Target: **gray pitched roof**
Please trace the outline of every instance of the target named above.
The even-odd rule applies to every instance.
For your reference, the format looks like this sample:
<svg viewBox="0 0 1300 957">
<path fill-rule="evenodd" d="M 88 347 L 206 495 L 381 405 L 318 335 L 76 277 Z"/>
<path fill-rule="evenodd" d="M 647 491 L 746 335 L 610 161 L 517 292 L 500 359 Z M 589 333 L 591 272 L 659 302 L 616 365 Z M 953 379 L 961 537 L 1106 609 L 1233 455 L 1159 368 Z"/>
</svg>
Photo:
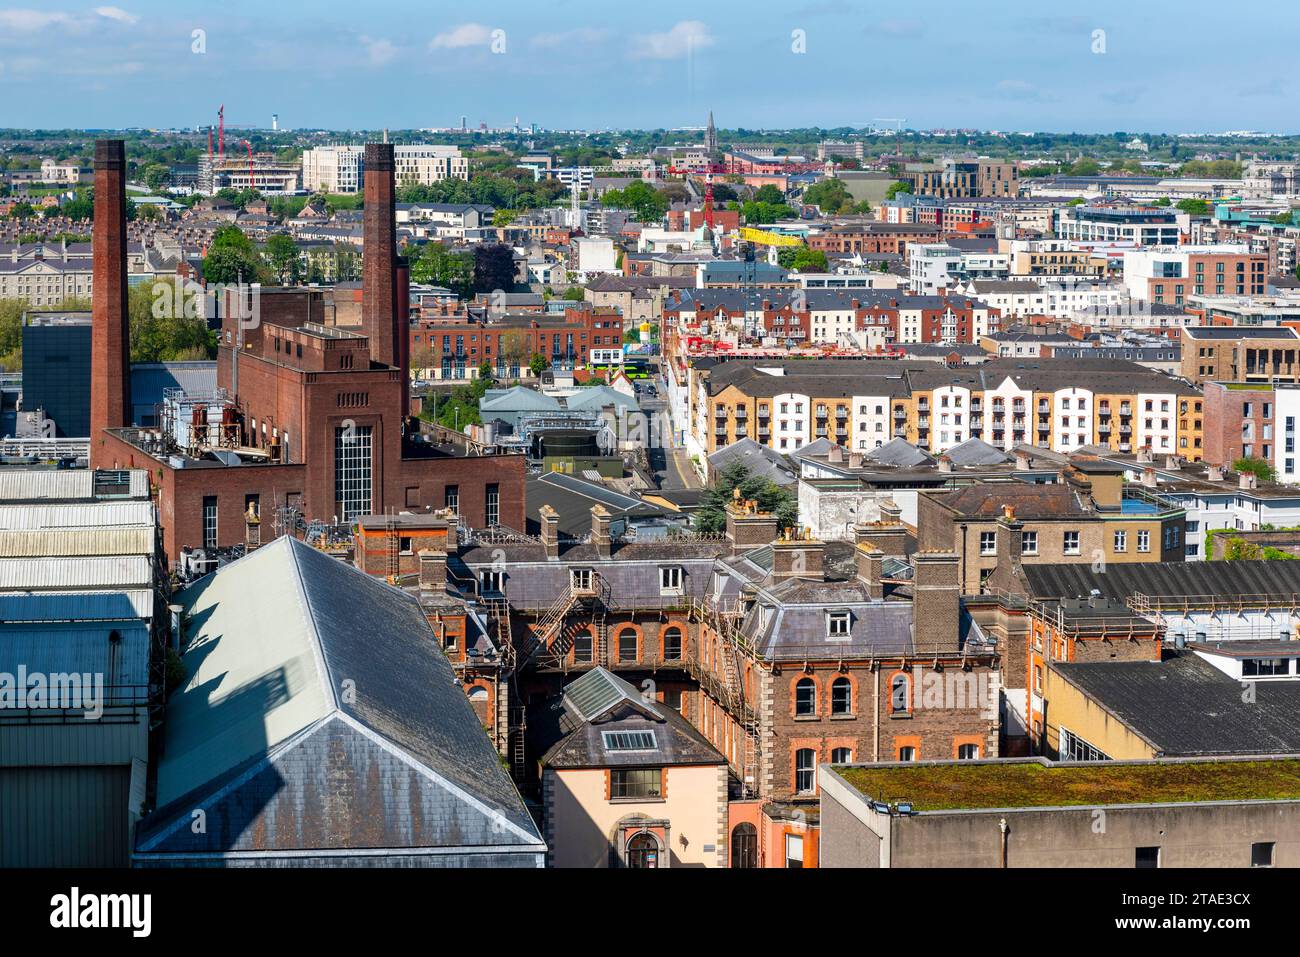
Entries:
<svg viewBox="0 0 1300 957">
<path fill-rule="evenodd" d="M 178 596 L 186 615 L 185 684 L 168 700 L 162 759 L 158 767 L 157 810 L 145 820 L 137 840 L 137 854 L 235 855 L 251 853 L 289 854 L 325 851 L 439 853 L 493 851 L 536 855 L 542 848 L 539 834 L 434 638 L 417 600 L 286 535 L 186 589 Z M 189 826 L 195 808 L 203 808 L 213 825 L 198 835 Z"/>
</svg>

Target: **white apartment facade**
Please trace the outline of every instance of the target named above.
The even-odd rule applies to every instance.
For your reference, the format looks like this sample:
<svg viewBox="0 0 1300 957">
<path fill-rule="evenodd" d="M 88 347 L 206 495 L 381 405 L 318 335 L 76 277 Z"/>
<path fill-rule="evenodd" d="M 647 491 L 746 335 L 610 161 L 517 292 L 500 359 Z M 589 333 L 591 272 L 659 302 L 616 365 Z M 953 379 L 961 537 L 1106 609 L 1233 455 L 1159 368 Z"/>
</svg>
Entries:
<svg viewBox="0 0 1300 957">
<path fill-rule="evenodd" d="M 303 156 L 303 189 L 315 192 L 351 194 L 362 190 L 364 182 L 364 147 L 355 145 L 336 145 L 305 150 Z M 469 180 L 469 160 L 461 154 L 459 146 L 425 145 L 394 145 L 395 181 L 399 186 L 411 184 L 428 185 L 448 179 Z"/>
</svg>

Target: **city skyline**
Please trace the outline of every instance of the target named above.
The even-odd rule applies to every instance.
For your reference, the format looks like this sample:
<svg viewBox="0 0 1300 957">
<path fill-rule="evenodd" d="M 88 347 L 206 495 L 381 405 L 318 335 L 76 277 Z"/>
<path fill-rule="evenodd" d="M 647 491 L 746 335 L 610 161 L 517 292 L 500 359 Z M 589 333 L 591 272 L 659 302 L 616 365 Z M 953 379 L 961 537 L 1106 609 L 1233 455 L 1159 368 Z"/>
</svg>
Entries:
<svg viewBox="0 0 1300 957">
<path fill-rule="evenodd" d="M 386 4 L 360 19 L 338 3 L 261 5 L 232 0 L 219 15 L 152 0 L 133 0 L 118 6 L 0 7 L 0 91 L 8 101 L 0 125 L 23 128 L 189 128 L 206 124 L 223 101 L 229 126 L 265 128 L 278 113 L 281 129 L 410 129 L 459 126 L 509 127 L 516 120 L 554 130 L 671 129 L 694 126 L 712 108 L 721 128 L 871 127 L 885 117 L 902 118 L 906 128 L 1060 132 L 1197 132 L 1238 130 L 1287 131 L 1277 118 L 1296 86 L 1284 68 L 1292 9 L 1275 13 L 1275 30 L 1214 52 L 1219 83 L 1203 84 L 1206 66 L 1192 56 L 1209 3 L 1163 4 L 1138 9 L 1104 2 L 1086 15 L 1025 15 L 1011 5 L 945 11 L 941 22 L 920 6 L 873 12 L 843 0 L 750 4 L 743 17 L 680 3 L 626 11 L 569 0 L 539 10 L 511 1 L 487 11 L 431 10 L 408 1 Z M 55 87 L 46 82 L 55 63 L 63 81 Z M 1197 97 L 1172 95 L 1201 83 Z"/>
</svg>

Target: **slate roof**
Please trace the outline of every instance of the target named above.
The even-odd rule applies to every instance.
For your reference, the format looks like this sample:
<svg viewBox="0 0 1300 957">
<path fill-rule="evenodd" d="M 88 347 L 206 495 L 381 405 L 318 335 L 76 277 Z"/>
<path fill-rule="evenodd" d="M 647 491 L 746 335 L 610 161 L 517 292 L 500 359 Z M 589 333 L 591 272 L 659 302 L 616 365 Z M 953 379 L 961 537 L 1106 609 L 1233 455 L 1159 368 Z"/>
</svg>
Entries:
<svg viewBox="0 0 1300 957">
<path fill-rule="evenodd" d="M 1241 683 L 1210 664 L 1193 651 L 1180 651 L 1163 661 L 1114 661 L 1087 663 L 1053 662 L 1048 666 L 1151 745 L 1159 756 L 1192 756 L 1220 754 L 1300 753 L 1300 682 L 1283 680 L 1254 682 L 1255 699 L 1244 703 Z"/>
<path fill-rule="evenodd" d="M 998 465 L 1013 460 L 1013 457 L 978 438 L 972 438 L 948 449 L 945 453 L 952 461 L 954 465 L 965 467 Z"/>
<path fill-rule="evenodd" d="M 406 853 L 415 862 L 459 863 L 488 854 L 494 863 L 534 859 L 545 850 L 538 832 L 444 656 L 416 599 L 285 535 L 179 593 L 186 619 L 185 684 L 168 699 L 162 756 L 158 764 L 157 809 L 143 821 L 137 839 L 136 862 L 157 863 L 161 854 L 222 860 L 343 853 L 350 860 L 386 853 Z M 204 809 L 211 826 L 197 835 L 190 826 L 194 809 Z"/>
<path fill-rule="evenodd" d="M 1095 589 L 1103 596 L 1121 600 L 1138 593 L 1154 596 L 1214 596 L 1225 599 L 1241 595 L 1278 595 L 1280 605 L 1300 590 L 1300 562 L 1253 560 L 1149 563 L 1109 563 L 1104 572 L 1093 572 L 1090 564 L 1024 564 L 1021 569 L 1033 597 L 1087 596 Z"/>
<path fill-rule="evenodd" d="M 796 472 L 779 452 L 757 442 L 748 436 L 739 441 L 729 444 L 708 456 L 710 470 L 721 470 L 736 462 L 746 465 L 750 475 L 768 479 L 779 485 L 789 485 L 797 480 Z"/>
<path fill-rule="evenodd" d="M 963 517 L 974 519 L 996 519 L 1002 516 L 1004 504 L 1013 506 L 1018 520 L 1052 519 L 1083 515 L 1090 512 L 1074 490 L 1065 484 L 1038 484 L 1011 482 L 994 485 L 978 484 L 944 493 L 932 494 L 933 499 Z"/>
<path fill-rule="evenodd" d="M 568 685 L 561 696 L 533 710 L 529 718 L 529 730 L 546 766 L 560 768 L 627 767 L 650 767 L 725 764 L 726 759 L 697 731 L 672 708 L 659 702 L 647 702 L 635 687 L 602 667 L 595 667 Z M 603 732 L 648 731 L 654 734 L 654 748 L 642 750 L 610 750 L 605 747 Z"/>
<path fill-rule="evenodd" d="M 931 464 L 935 461 L 930 455 L 901 438 L 896 438 L 864 454 L 864 458 L 881 465 L 889 465 L 907 468 Z"/>
</svg>

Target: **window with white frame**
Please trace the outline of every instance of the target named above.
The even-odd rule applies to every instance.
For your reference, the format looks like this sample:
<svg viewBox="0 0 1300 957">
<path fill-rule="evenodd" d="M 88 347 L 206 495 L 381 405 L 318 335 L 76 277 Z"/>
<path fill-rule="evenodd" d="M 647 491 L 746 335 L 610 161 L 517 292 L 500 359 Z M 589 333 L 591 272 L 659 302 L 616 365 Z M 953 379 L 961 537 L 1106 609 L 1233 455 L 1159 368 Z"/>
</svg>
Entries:
<svg viewBox="0 0 1300 957">
<path fill-rule="evenodd" d="M 831 638 L 849 638 L 851 619 L 850 612 L 846 610 L 835 610 L 827 612 L 827 635 Z"/>
<path fill-rule="evenodd" d="M 1080 533 L 1076 530 L 1072 530 L 1063 532 L 1063 553 L 1067 555 L 1076 555 L 1080 554 Z"/>
<path fill-rule="evenodd" d="M 981 531 L 979 544 L 980 548 L 980 554 L 987 556 L 996 554 L 996 531 Z"/>
<path fill-rule="evenodd" d="M 682 589 L 683 576 L 681 566 L 667 566 L 660 568 L 660 585 L 661 593 L 680 593 Z"/>
<path fill-rule="evenodd" d="M 1026 555 L 1038 555 L 1038 535 L 1037 531 L 1024 531 L 1022 534 L 1022 553 Z"/>
</svg>

